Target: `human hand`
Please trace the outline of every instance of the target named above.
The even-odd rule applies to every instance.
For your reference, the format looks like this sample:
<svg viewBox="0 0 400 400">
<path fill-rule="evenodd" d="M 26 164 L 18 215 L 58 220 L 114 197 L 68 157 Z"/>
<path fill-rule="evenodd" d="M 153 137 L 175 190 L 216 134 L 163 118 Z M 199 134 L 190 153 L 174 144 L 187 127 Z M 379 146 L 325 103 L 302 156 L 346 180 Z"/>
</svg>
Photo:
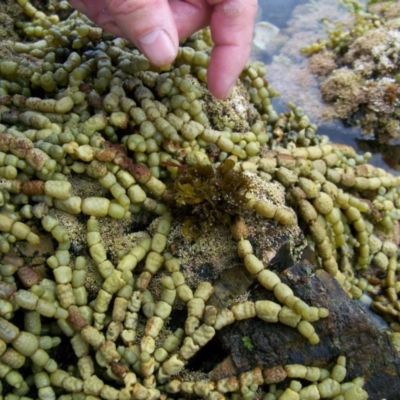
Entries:
<svg viewBox="0 0 400 400">
<path fill-rule="evenodd" d="M 180 40 L 184 39 L 203 27 L 210 25 L 212 38 L 215 45 L 212 51 L 207 76 L 209 90 L 216 97 L 222 99 L 228 97 L 237 79 L 248 59 L 250 52 L 254 20 L 257 9 L 257 0 L 70 0 L 71 4 L 104 29 L 118 36 L 128 39 L 138 47 L 154 65 L 161 66 L 167 65 L 175 60 Z"/>
</svg>

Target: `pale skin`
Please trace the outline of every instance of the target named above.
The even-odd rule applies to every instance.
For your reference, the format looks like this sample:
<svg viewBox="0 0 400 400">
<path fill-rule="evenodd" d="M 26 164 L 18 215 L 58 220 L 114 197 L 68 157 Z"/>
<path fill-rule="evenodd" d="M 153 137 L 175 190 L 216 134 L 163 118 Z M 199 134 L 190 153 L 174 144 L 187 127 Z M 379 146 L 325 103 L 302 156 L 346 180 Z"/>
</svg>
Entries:
<svg viewBox="0 0 400 400">
<path fill-rule="evenodd" d="M 212 51 L 207 77 L 209 90 L 216 98 L 225 99 L 229 96 L 237 79 L 248 59 L 250 52 L 254 21 L 257 9 L 257 0 L 69 0 L 72 5 L 104 29 L 118 36 L 123 37 L 134 43 L 147 57 L 154 65 L 163 66 L 170 64 L 175 58 L 178 50 L 179 42 L 198 30 L 209 25 L 211 29 L 212 38 L 215 45 Z"/>
</svg>

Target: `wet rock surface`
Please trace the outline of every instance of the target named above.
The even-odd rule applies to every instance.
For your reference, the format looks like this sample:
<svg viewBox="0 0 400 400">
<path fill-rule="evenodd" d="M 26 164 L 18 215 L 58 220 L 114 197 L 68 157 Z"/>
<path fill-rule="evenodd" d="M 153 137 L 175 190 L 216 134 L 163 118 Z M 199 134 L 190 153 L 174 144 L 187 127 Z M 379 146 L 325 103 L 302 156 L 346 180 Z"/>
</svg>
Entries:
<svg viewBox="0 0 400 400">
<path fill-rule="evenodd" d="M 280 275 L 282 281 L 291 286 L 295 294 L 308 303 L 318 307 L 328 307 L 330 316 L 315 323 L 316 330 L 321 340 L 317 345 L 310 344 L 294 329 L 279 323 L 273 324 L 256 319 L 241 321 L 219 331 L 218 339 L 223 349 L 229 355 L 209 373 L 213 379 L 219 379 L 260 366 L 272 369 L 268 372 L 279 380 L 281 366 L 288 364 L 300 364 L 330 369 L 339 355 L 346 355 L 348 361 L 346 381 L 359 376 L 364 376 L 365 386 L 371 400 L 386 399 L 397 399 L 400 391 L 400 355 L 386 334 L 379 330 L 368 313 L 355 301 L 349 298 L 333 277 L 321 270 L 314 271 L 312 266 L 306 260 L 283 271 Z M 265 291 L 260 292 L 256 286 L 251 292 L 250 296 L 256 298 L 265 296 Z"/>
</svg>

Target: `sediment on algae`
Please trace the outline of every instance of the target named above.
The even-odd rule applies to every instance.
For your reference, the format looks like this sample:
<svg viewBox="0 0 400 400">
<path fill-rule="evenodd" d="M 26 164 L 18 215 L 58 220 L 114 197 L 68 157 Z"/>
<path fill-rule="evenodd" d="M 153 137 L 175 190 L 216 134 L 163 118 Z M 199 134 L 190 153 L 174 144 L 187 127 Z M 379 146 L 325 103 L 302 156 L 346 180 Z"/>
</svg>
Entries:
<svg viewBox="0 0 400 400">
<path fill-rule="evenodd" d="M 16 24 L 21 40 L 1 42 L 13 55 L 0 59 L 0 250 L 2 254 L 0 268 L 0 393 L 8 398 L 51 398 L 156 399 L 161 398 L 254 399 L 330 398 L 341 395 L 345 398 L 366 399 L 362 378 L 346 382 L 346 354 L 339 358 L 332 371 L 299 365 L 284 366 L 288 379 L 278 388 L 270 386 L 262 367 L 212 382 L 203 372 L 197 375 L 186 369 L 188 362 L 226 326 L 250 317 L 291 326 L 311 344 L 320 342 L 316 327 L 320 318 L 329 318 L 329 310 L 311 305 L 298 298 L 269 266 L 267 256 L 259 254 L 248 234 L 252 218 L 272 222 L 295 241 L 304 234 L 316 253 L 318 266 L 334 276 L 351 297 L 357 298 L 366 290 L 374 299 L 374 307 L 387 317 L 394 336 L 400 329 L 397 319 L 400 307 L 397 260 L 400 179 L 366 163 L 369 155 L 359 156 L 350 146 L 336 145 L 316 133 L 317 128 L 300 107 L 290 104 L 287 113 L 276 113 L 270 99 L 276 94 L 265 79 L 266 69 L 260 61 L 246 65 L 229 100 L 213 100 L 205 85 L 211 42 L 208 30 L 196 33 L 180 48 L 175 62 L 167 68 L 154 68 L 129 42 L 106 33 L 72 9 L 62 21 L 56 14 L 47 15 L 25 0 L 17 1 L 31 20 Z M 188 247 L 197 240 L 182 237 L 180 229 L 185 217 L 196 215 L 196 205 L 209 200 L 206 193 L 197 194 L 213 182 L 202 176 L 196 181 L 179 181 L 187 172 L 205 168 L 215 174 L 234 172 L 248 182 L 247 190 L 222 224 L 226 224 L 230 242 L 252 279 L 274 295 L 275 301 L 246 299 L 222 307 L 206 304 L 214 290 L 212 282 L 187 277 L 171 237 L 179 237 Z M 176 306 L 188 311 L 181 326 L 172 330 L 171 316 Z M 34 263 L 36 246 L 47 242 L 46 252 L 38 253 L 43 262 Z M 182 214 L 181 207 L 190 193 L 193 205 Z M 301 385 L 298 379 L 305 379 L 312 383 Z M 63 345 L 72 351 L 63 355 Z"/>
</svg>

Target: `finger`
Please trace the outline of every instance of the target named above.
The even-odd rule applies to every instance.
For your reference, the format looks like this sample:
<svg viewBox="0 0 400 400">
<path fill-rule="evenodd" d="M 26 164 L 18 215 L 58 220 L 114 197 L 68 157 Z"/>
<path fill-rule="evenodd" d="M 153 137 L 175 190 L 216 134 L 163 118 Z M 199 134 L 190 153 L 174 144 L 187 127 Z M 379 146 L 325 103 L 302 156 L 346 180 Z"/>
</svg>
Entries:
<svg viewBox="0 0 400 400">
<path fill-rule="evenodd" d="M 179 40 L 183 40 L 195 32 L 207 26 L 210 22 L 212 7 L 208 4 L 206 0 L 170 0 L 169 3 L 171 11 L 178 33 Z M 76 9 L 89 17 L 93 21 L 104 29 L 112 33 L 117 36 L 127 36 L 121 28 L 114 20 L 112 16 L 109 12 L 106 5 L 106 0 L 70 0 L 71 5 Z"/>
<path fill-rule="evenodd" d="M 92 19 L 90 15 L 90 10 L 86 1 L 84 0 L 69 0 L 69 2 L 72 6 L 72 7 L 86 15 L 91 19 Z M 102 3 L 104 1 L 99 1 L 99 3 Z"/>
<path fill-rule="evenodd" d="M 147 57 L 154 64 L 160 66 L 166 65 L 172 62 L 175 58 L 177 53 L 179 42 L 177 29 L 167 0 L 71 0 L 71 4 L 90 18 L 104 29 L 118 36 L 122 36 L 135 44 Z"/>
<path fill-rule="evenodd" d="M 90 19 L 97 25 L 103 29 L 117 36 L 123 36 L 123 33 L 115 22 L 113 18 L 109 13 L 106 6 L 105 0 L 68 0 L 74 8 L 84 14 Z"/>
<path fill-rule="evenodd" d="M 212 9 L 206 0 L 169 0 L 171 10 L 178 32 L 179 40 L 183 40 L 195 32 L 209 25 Z"/>
<path fill-rule="evenodd" d="M 149 59 L 155 65 L 162 66 L 171 63 L 175 58 L 177 53 L 179 42 L 178 35 L 174 20 L 167 0 L 105 0 L 107 7 L 109 13 L 124 34 L 123 36 L 134 43 Z"/>
<path fill-rule="evenodd" d="M 212 38 L 215 44 L 211 54 L 211 58 L 207 75 L 209 90 L 216 97 L 222 99 L 228 97 L 236 81 L 248 59 L 250 54 L 251 45 L 254 21 L 257 9 L 257 0 L 208 0 L 209 4 L 215 5 L 210 23 Z"/>
</svg>

